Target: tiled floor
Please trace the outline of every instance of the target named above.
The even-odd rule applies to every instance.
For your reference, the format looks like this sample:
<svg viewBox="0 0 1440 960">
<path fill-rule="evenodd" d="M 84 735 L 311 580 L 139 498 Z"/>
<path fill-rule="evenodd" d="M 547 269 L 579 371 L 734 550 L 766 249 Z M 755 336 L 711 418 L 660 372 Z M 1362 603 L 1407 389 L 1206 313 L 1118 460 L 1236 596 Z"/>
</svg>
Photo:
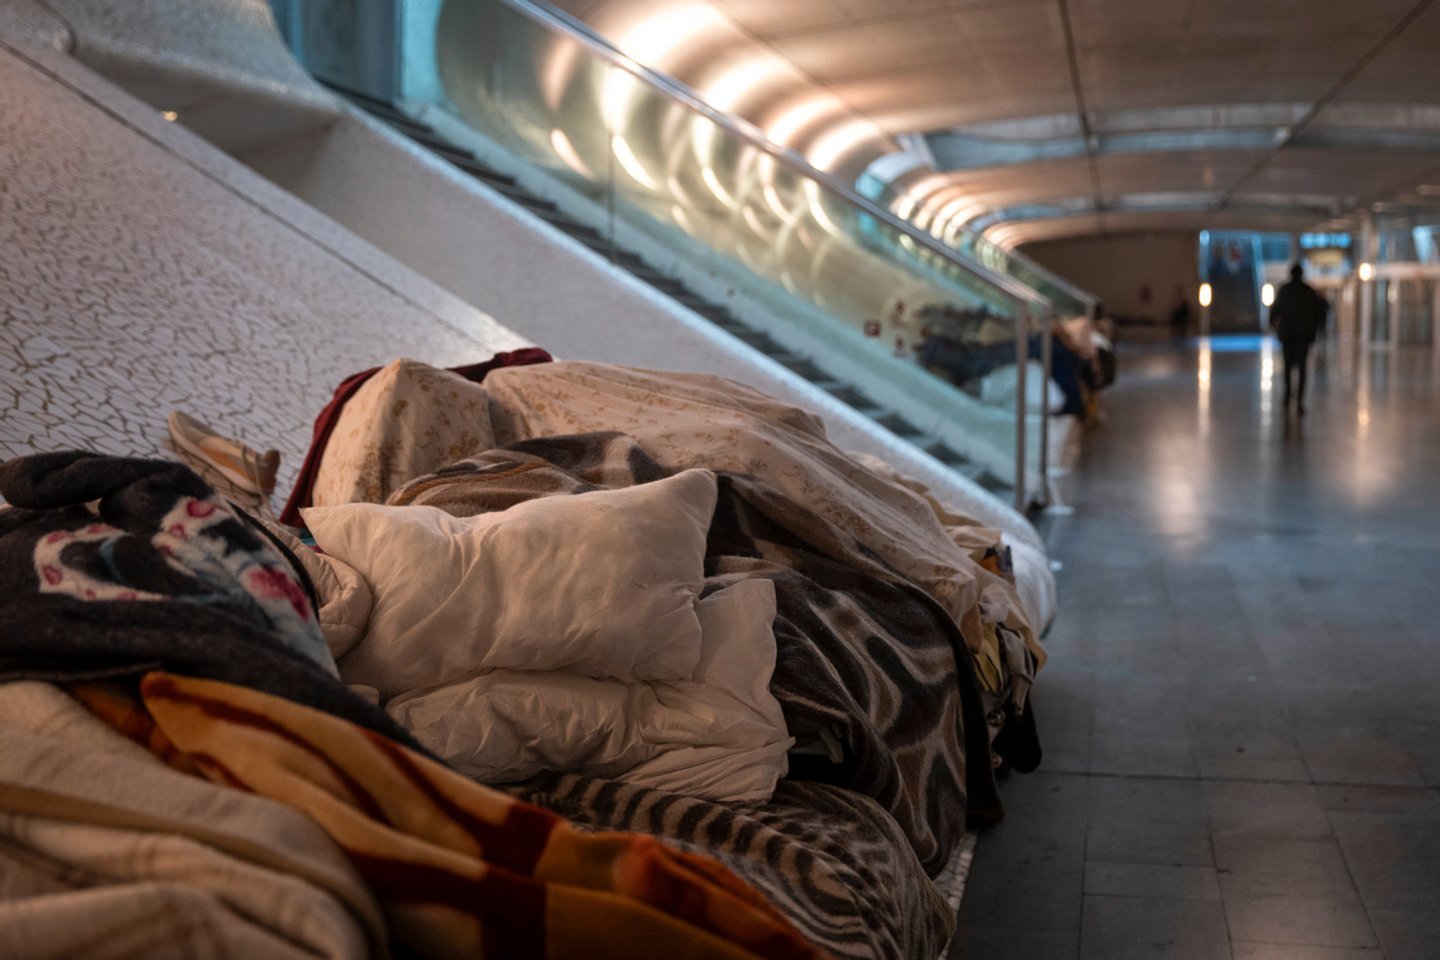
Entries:
<svg viewBox="0 0 1440 960">
<path fill-rule="evenodd" d="M 1299 423 L 1281 410 L 1279 357 L 1253 340 L 1135 347 L 1121 355 L 1121 377 L 1065 491 L 1077 512 L 1046 522 L 1054 556 L 1060 560 L 1061 616 L 1047 641 L 1052 657 L 1036 688 L 1038 720 L 1047 755 L 1040 772 L 1004 783 L 1008 818 L 981 836 L 952 955 L 970 960 L 1125 960 L 1142 957 L 1271 960 L 1431 960 L 1440 957 L 1440 458 L 1440 369 L 1428 349 L 1375 353 L 1367 363 L 1346 363 L 1336 350 L 1313 386 L 1309 415 Z"/>
</svg>

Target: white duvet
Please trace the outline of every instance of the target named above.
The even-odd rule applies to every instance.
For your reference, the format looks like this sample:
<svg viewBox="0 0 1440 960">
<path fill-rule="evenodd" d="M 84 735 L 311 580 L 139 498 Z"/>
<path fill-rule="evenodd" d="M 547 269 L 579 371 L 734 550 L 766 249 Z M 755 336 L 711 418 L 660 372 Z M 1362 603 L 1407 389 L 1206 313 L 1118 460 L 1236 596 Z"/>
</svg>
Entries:
<svg viewBox="0 0 1440 960">
<path fill-rule="evenodd" d="M 767 687 L 775 665 L 775 591 L 769 580 L 740 581 L 697 604 L 702 630 L 701 661 L 692 681 L 623 682 L 556 671 L 491 670 L 466 680 L 391 699 L 385 709 L 426 746 L 464 773 L 486 783 L 524 779 L 545 770 L 575 770 L 680 793 L 730 800 L 767 800 L 786 768 L 786 753 L 792 745 L 779 705 Z"/>
<path fill-rule="evenodd" d="M 741 581 L 700 600 L 706 531 L 715 505 L 716 479 L 708 470 L 689 470 L 658 482 L 617 490 L 535 499 L 497 513 L 457 519 L 433 507 L 360 504 L 308 509 L 303 513 L 321 553 L 292 542 L 321 594 L 320 619 L 344 680 L 372 696 L 423 745 L 457 769 L 485 783 L 515 782 L 545 771 L 574 771 L 717 800 L 765 800 L 786 771 L 790 739 L 779 704 L 768 689 L 776 661 L 774 586 L 766 580 Z"/>
</svg>

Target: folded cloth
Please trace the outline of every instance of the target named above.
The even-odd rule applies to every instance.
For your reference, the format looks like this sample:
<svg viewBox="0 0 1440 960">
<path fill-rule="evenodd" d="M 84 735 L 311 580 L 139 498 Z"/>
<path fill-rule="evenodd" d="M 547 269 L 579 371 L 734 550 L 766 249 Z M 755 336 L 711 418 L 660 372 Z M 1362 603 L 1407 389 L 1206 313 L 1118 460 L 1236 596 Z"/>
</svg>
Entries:
<svg viewBox="0 0 1440 960">
<path fill-rule="evenodd" d="M 322 709 L 409 743 L 414 743 L 384 712 L 348 690 L 341 682 L 316 619 L 313 586 L 287 550 L 250 519 L 227 504 L 188 468 L 174 462 L 119 458 L 75 451 L 19 457 L 0 466 L 0 493 L 13 507 L 0 513 L 0 679 L 74 680 L 133 675 L 157 668 L 241 684 Z"/>
<path fill-rule="evenodd" d="M 341 849 L 310 819 L 294 808 L 181 773 L 107 726 L 59 687 L 37 682 L 0 684 L 0 950 L 8 960 L 100 955 L 118 959 L 198 957 L 355 958 L 387 956 L 388 938 L 379 906 Z"/>
<path fill-rule="evenodd" d="M 280 515 L 281 522 L 293 526 L 301 525 L 299 509 L 312 505 L 312 495 L 321 461 L 326 451 L 332 434 L 348 401 L 374 376 L 385 368 L 375 367 L 352 375 L 340 383 L 329 403 L 321 410 L 315 422 L 312 440 L 291 493 Z M 480 383 L 490 371 L 507 366 L 525 365 L 549 362 L 552 358 L 548 352 L 538 348 L 524 348 L 514 351 L 497 353 L 488 361 L 451 368 L 450 371 L 474 383 Z"/>
<path fill-rule="evenodd" d="M 159 754 L 182 760 L 214 780 L 284 802 L 303 811 L 340 845 L 382 905 L 396 950 L 427 957 L 478 956 L 640 958 L 675 956 L 706 958 L 816 958 L 824 956 L 759 894 L 714 860 L 668 848 L 653 837 L 610 833 L 584 834 L 556 815 L 479 785 L 394 742 L 327 714 L 235 685 L 153 672 L 140 681 L 137 701 L 127 703 L 108 689 L 85 699 L 103 720 Z"/>
<path fill-rule="evenodd" d="M 925 868 L 939 872 L 963 834 L 968 800 L 970 812 L 990 815 L 999 807 L 989 757 L 985 718 L 967 649 L 954 621 L 926 592 L 851 535 L 758 477 L 722 472 L 705 554 L 706 593 L 756 577 L 772 581 L 778 603 L 774 629 L 777 651 L 771 691 L 779 701 L 789 733 L 803 743 L 840 729 L 847 756 L 824 776 L 879 801 L 896 820 Z M 459 462 L 398 489 L 390 505 L 428 505 L 461 516 L 504 509 L 527 499 L 656 482 L 668 474 L 632 438 L 616 432 L 528 440 Z"/>
</svg>

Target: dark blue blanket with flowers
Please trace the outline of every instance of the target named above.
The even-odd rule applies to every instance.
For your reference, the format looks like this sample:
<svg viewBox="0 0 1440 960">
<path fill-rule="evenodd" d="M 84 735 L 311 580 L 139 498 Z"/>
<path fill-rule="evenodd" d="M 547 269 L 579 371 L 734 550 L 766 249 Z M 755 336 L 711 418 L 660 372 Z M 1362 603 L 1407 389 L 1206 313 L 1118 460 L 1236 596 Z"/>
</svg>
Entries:
<svg viewBox="0 0 1440 960">
<path fill-rule="evenodd" d="M 299 563 L 259 525 L 221 497 L 192 471 L 178 463 L 70 451 L 21 457 L 0 465 L 0 493 L 10 506 L 0 511 L 0 680 L 39 679 L 53 682 L 131 676 L 155 669 L 240 684 L 322 709 L 413 746 L 413 740 L 381 710 L 348 690 L 340 681 L 316 619 L 314 592 Z"/>
</svg>

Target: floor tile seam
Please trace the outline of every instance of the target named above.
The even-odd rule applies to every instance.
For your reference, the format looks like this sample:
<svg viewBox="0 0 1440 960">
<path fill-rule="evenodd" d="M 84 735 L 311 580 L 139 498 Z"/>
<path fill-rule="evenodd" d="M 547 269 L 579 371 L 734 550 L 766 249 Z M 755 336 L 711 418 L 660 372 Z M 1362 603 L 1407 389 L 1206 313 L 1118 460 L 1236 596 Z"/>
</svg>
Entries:
<svg viewBox="0 0 1440 960">
<path fill-rule="evenodd" d="M 1155 774 L 1076 770 L 1070 769 L 1058 770 L 1041 767 L 1034 772 L 1041 775 L 1082 777 L 1094 779 L 1187 782 L 1203 783 L 1325 787 L 1419 792 L 1430 793 L 1440 797 L 1440 785 L 1422 785 L 1351 781 L 1319 780 L 1293 780 L 1278 778 L 1212 777 L 1174 774 Z"/>
<path fill-rule="evenodd" d="M 1117 893 L 1093 893 L 1086 891 L 1082 891 L 1082 898 L 1103 898 L 1154 901 L 1152 900 L 1195 902 L 1200 903 L 1223 903 L 1223 897 L 1209 897 L 1137 893 L 1133 894 Z M 1198 869 L 1208 869 L 1213 873 L 1217 868 L 1198 865 L 1185 865 Z M 1119 863 L 1127 866 L 1132 864 L 1126 864 L 1122 861 L 1095 861 L 1101 863 Z M 1156 864 L 1138 864 L 1144 866 L 1164 866 Z M 1227 920 L 1227 937 L 1229 936 Z"/>
<path fill-rule="evenodd" d="M 1090 848 L 1091 822 L 1094 812 L 1091 804 L 1087 802 L 1084 808 L 1085 827 L 1081 845 L 1081 856 L 1080 883 L 1076 937 L 1078 956 L 1085 957 L 1085 934 L 1086 930 L 1085 917 L 1085 864 L 1090 862 L 1089 854 Z M 1090 752 L 1093 757 L 1094 741 L 1093 735 L 1094 725 L 1094 718 L 1092 713 Z"/>
<path fill-rule="evenodd" d="M 1205 899 L 1193 897 L 1135 895 L 1106 893 L 1102 894 L 1092 894 L 1088 893 L 1083 896 L 1089 899 L 1124 900 L 1141 900 L 1150 901 L 1154 900 L 1202 903 L 1219 903 L 1222 901 L 1211 899 Z"/>
<path fill-rule="evenodd" d="M 1210 850 L 1212 867 L 1215 873 L 1216 884 L 1218 892 L 1227 945 L 1233 945 L 1235 938 L 1231 925 L 1229 908 L 1225 893 L 1224 885 L 1220 881 L 1219 859 L 1215 847 L 1216 836 L 1213 829 L 1208 829 L 1213 826 L 1210 816 L 1210 806 L 1207 801 L 1206 807 L 1207 823 L 1207 844 Z M 1233 959 L 1234 946 L 1228 946 Z"/>
<path fill-rule="evenodd" d="M 353 259 L 275 210 L 222 179 L 199 163 L 138 126 L 126 116 L 27 55 L 24 50 L 0 39 L 0 48 L 26 65 L 54 82 L 93 109 L 98 111 L 206 180 L 360 275 L 454 334 L 476 343 L 480 342 L 472 331 L 468 331 L 420 303 Z"/>
<path fill-rule="evenodd" d="M 1365 916 L 1368 927 L 1378 949 L 1383 950 L 1383 946 L 1379 937 L 1377 928 L 1373 918 L 1370 904 L 1359 884 L 1350 863 L 1350 859 L 1346 851 L 1346 846 L 1341 840 L 1340 835 L 1336 828 L 1333 816 L 1335 811 L 1325 810 L 1326 819 L 1330 826 L 1331 832 L 1343 866 L 1352 888 Z"/>
<path fill-rule="evenodd" d="M 1162 558 L 1158 564 L 1158 584 L 1170 628 L 1167 632 L 1171 648 L 1178 652 L 1183 649 L 1176 628 L 1178 610 L 1175 601 L 1174 591 L 1171 586 L 1170 573 L 1174 565 Z M 1201 768 L 1193 731 L 1189 709 L 1188 676 L 1185 680 L 1186 689 L 1181 693 L 1189 751 L 1189 758 L 1193 769 L 1198 772 Z"/>
<path fill-rule="evenodd" d="M 1359 951 L 1371 954 L 1383 960 L 1383 951 L 1381 947 L 1326 946 L 1309 943 L 1302 943 L 1294 941 L 1257 939 L 1252 937 L 1244 939 L 1231 941 L 1232 945 L 1237 944 L 1253 944 L 1267 946 L 1299 947 L 1310 950 L 1331 951 Z"/>
</svg>

